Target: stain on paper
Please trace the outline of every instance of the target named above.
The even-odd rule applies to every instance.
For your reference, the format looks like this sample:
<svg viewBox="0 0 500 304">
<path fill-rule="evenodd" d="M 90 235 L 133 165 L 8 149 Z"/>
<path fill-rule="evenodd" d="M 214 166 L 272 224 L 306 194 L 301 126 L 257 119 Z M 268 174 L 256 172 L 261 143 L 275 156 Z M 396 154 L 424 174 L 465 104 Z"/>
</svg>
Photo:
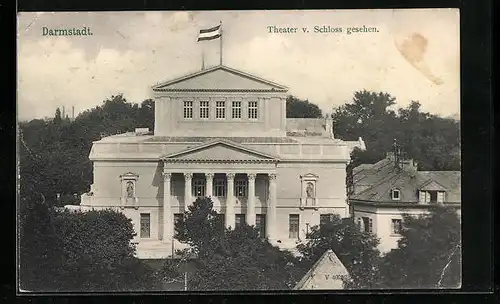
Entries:
<svg viewBox="0 0 500 304">
<path fill-rule="evenodd" d="M 414 33 L 400 44 L 396 43 L 397 48 L 402 55 L 412 66 L 418 70 L 427 78 L 437 85 L 443 84 L 443 80 L 433 74 L 431 70 L 425 61 L 425 54 L 427 50 L 428 42 L 427 38 L 422 35 L 418 33 Z"/>
</svg>

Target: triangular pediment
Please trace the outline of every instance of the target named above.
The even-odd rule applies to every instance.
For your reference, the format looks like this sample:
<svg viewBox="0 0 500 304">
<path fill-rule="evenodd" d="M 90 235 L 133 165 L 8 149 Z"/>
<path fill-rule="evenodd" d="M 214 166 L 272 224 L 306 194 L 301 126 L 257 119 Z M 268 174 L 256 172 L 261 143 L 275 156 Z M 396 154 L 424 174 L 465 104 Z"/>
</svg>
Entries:
<svg viewBox="0 0 500 304">
<path fill-rule="evenodd" d="M 212 161 L 235 162 L 233 161 L 268 162 L 272 162 L 277 160 L 276 156 L 271 155 L 254 150 L 233 142 L 221 140 L 211 141 L 179 152 L 163 156 L 162 159 L 166 161 Z"/>
<path fill-rule="evenodd" d="M 437 182 L 433 180 L 428 180 L 421 186 L 419 190 L 424 191 L 445 191 L 446 189 L 444 186 Z"/>
<path fill-rule="evenodd" d="M 218 66 L 204 70 L 152 86 L 154 91 L 186 91 L 209 90 L 218 91 L 239 90 L 262 91 L 279 91 L 284 92 L 288 90 L 288 88 L 284 86 L 246 73 L 238 70 L 223 66 Z"/>
<path fill-rule="evenodd" d="M 327 250 L 320 258 L 297 284 L 294 289 L 302 289 L 306 290 L 311 289 L 335 289 L 342 288 L 343 280 L 349 277 L 349 274 L 346 268 L 337 256 L 332 250 Z"/>
</svg>

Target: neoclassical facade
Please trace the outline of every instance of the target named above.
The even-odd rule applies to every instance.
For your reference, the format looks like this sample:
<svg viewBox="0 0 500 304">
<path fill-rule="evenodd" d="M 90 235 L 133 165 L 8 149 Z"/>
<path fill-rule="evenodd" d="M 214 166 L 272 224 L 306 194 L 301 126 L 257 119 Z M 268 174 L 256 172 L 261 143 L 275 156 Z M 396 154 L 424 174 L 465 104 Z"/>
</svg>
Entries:
<svg viewBox="0 0 500 304">
<path fill-rule="evenodd" d="M 333 137 L 333 122 L 329 119 L 286 119 L 286 98 L 288 89 L 284 86 L 225 66 L 217 66 L 153 86 L 151 92 L 155 100 L 155 131 L 137 129 L 133 132 L 106 137 L 94 143 L 89 157 L 93 163 L 94 180 L 89 193 L 82 195 L 80 209 L 97 209 L 110 208 L 122 212 L 131 219 L 137 233 L 136 239 L 139 258 L 164 258 L 170 256 L 173 250 L 183 247 L 174 237 L 174 225 L 197 197 L 210 197 L 214 204 L 214 209 L 222 216 L 226 227 L 235 227 L 245 222 L 258 228 L 261 234 L 282 248 L 294 248 L 305 236 L 309 228 L 320 223 L 321 219 L 335 213 L 345 216 L 349 215 L 346 193 L 346 166 L 350 160 L 350 152 L 356 145 L 364 149 L 364 141 L 346 142 Z"/>
</svg>

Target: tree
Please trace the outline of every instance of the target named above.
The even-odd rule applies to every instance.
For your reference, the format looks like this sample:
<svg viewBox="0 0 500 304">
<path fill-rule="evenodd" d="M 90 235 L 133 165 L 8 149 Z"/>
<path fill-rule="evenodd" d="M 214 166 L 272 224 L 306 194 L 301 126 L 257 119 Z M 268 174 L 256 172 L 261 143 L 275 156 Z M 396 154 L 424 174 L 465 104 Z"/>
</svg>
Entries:
<svg viewBox="0 0 500 304">
<path fill-rule="evenodd" d="M 311 103 L 307 100 L 302 100 L 290 95 L 286 100 L 286 118 L 322 118 L 322 112 L 320 108 L 315 104 Z"/>
<path fill-rule="evenodd" d="M 372 288 L 377 283 L 377 273 L 380 253 L 377 247 L 379 243 L 378 238 L 371 233 L 361 231 L 359 226 L 355 224 L 352 218 L 341 218 L 336 214 L 331 216 L 330 220 L 319 226 L 314 226 L 309 234 L 307 243 L 298 245 L 297 248 L 303 256 L 302 267 L 309 269 L 319 259 L 324 252 L 330 249 L 337 255 L 348 271 L 351 277 L 352 281 L 346 283 L 347 288 L 357 289 L 366 288 Z"/>
<path fill-rule="evenodd" d="M 419 165 L 419 170 L 460 170 L 460 141 L 459 122 L 452 119 L 443 118 L 421 111 L 421 106 L 419 102 L 413 101 L 405 108 L 401 108 L 396 112 L 392 108 L 395 104 L 395 97 L 383 92 L 375 93 L 364 90 L 355 93 L 352 102 L 338 107 L 332 116 L 334 120 L 334 130 L 336 137 L 346 140 L 356 140 L 362 136 L 367 146 L 367 151 L 357 151 L 353 153 L 353 160 L 350 166 L 355 167 L 362 163 L 373 163 L 385 157 L 385 153 L 391 150 L 395 138 L 407 156 L 414 159 Z"/>
<path fill-rule="evenodd" d="M 297 270 L 294 266 L 297 262 L 291 253 L 282 251 L 268 242 L 268 240 L 261 237 L 255 228 L 244 224 L 234 229 L 224 229 L 220 216 L 212 209 L 213 204 L 209 198 L 198 198 L 185 214 L 184 221 L 176 223 L 176 235 L 178 239 L 191 245 L 197 256 L 194 262 L 196 270 L 193 276 L 189 279 L 188 288 L 194 290 L 279 290 L 292 288 L 298 279 Z M 166 265 L 171 274 L 169 278 L 175 278 L 179 272 L 170 264 Z"/>
<path fill-rule="evenodd" d="M 21 287 L 26 290 L 37 291 L 115 291 L 148 290 L 156 289 L 156 281 L 153 275 L 153 271 L 134 256 L 135 249 L 131 242 L 135 233 L 130 220 L 120 213 L 112 211 L 98 211 L 80 212 L 58 211 L 42 203 L 35 203 L 24 209 L 26 213 L 21 222 L 20 255 L 20 275 Z"/>
<path fill-rule="evenodd" d="M 56 109 L 56 113 L 54 119 L 50 121 L 34 120 L 19 125 L 20 139 L 20 164 L 21 182 L 31 185 L 35 191 L 44 195 L 48 203 L 56 203 L 63 205 L 78 202 L 73 198 L 73 194 L 80 194 L 88 191 L 92 182 L 92 164 L 88 158 L 93 142 L 100 139 L 102 135 L 111 135 L 128 131 L 133 131 L 135 127 L 154 127 L 154 101 L 150 99 L 143 101 L 140 106 L 129 102 L 121 95 L 117 95 L 105 100 L 101 106 L 96 107 L 81 114 L 73 121 L 62 119 L 60 109 Z M 62 197 L 72 199 L 56 201 L 56 193 L 60 193 Z"/>
<path fill-rule="evenodd" d="M 461 286 L 461 229 L 460 220 L 455 210 L 448 207 L 436 207 L 431 213 L 417 217 L 406 215 L 403 221 L 402 237 L 398 242 L 398 248 L 386 254 L 382 261 L 380 269 L 380 288 L 455 288 Z"/>
<path fill-rule="evenodd" d="M 62 121 L 62 117 L 60 108 L 58 107 L 56 110 L 55 115 L 53 121 L 56 124 L 60 124 Z"/>
<path fill-rule="evenodd" d="M 198 198 L 192 203 L 194 204 L 188 206 L 188 211 L 186 212 L 182 221 L 176 223 L 175 228 L 175 238 L 182 242 L 189 244 L 194 251 L 199 256 L 208 255 L 212 253 L 219 244 L 217 243 L 222 240 L 224 233 L 224 228 L 222 220 L 213 208 L 213 203 L 210 198 Z"/>
</svg>

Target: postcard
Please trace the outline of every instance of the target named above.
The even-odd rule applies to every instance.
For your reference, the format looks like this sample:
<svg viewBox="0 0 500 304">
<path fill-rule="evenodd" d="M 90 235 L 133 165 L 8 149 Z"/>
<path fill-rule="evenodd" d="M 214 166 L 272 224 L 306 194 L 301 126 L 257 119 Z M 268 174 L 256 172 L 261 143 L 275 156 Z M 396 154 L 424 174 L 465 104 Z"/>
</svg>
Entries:
<svg viewBox="0 0 500 304">
<path fill-rule="evenodd" d="M 50 12 L 23 12 L 18 14 L 18 83 L 17 102 L 19 155 L 18 252 L 18 292 L 23 293 L 245 291 L 364 290 L 461 288 L 460 39 L 458 9 L 388 9 L 370 10 Z"/>
</svg>

